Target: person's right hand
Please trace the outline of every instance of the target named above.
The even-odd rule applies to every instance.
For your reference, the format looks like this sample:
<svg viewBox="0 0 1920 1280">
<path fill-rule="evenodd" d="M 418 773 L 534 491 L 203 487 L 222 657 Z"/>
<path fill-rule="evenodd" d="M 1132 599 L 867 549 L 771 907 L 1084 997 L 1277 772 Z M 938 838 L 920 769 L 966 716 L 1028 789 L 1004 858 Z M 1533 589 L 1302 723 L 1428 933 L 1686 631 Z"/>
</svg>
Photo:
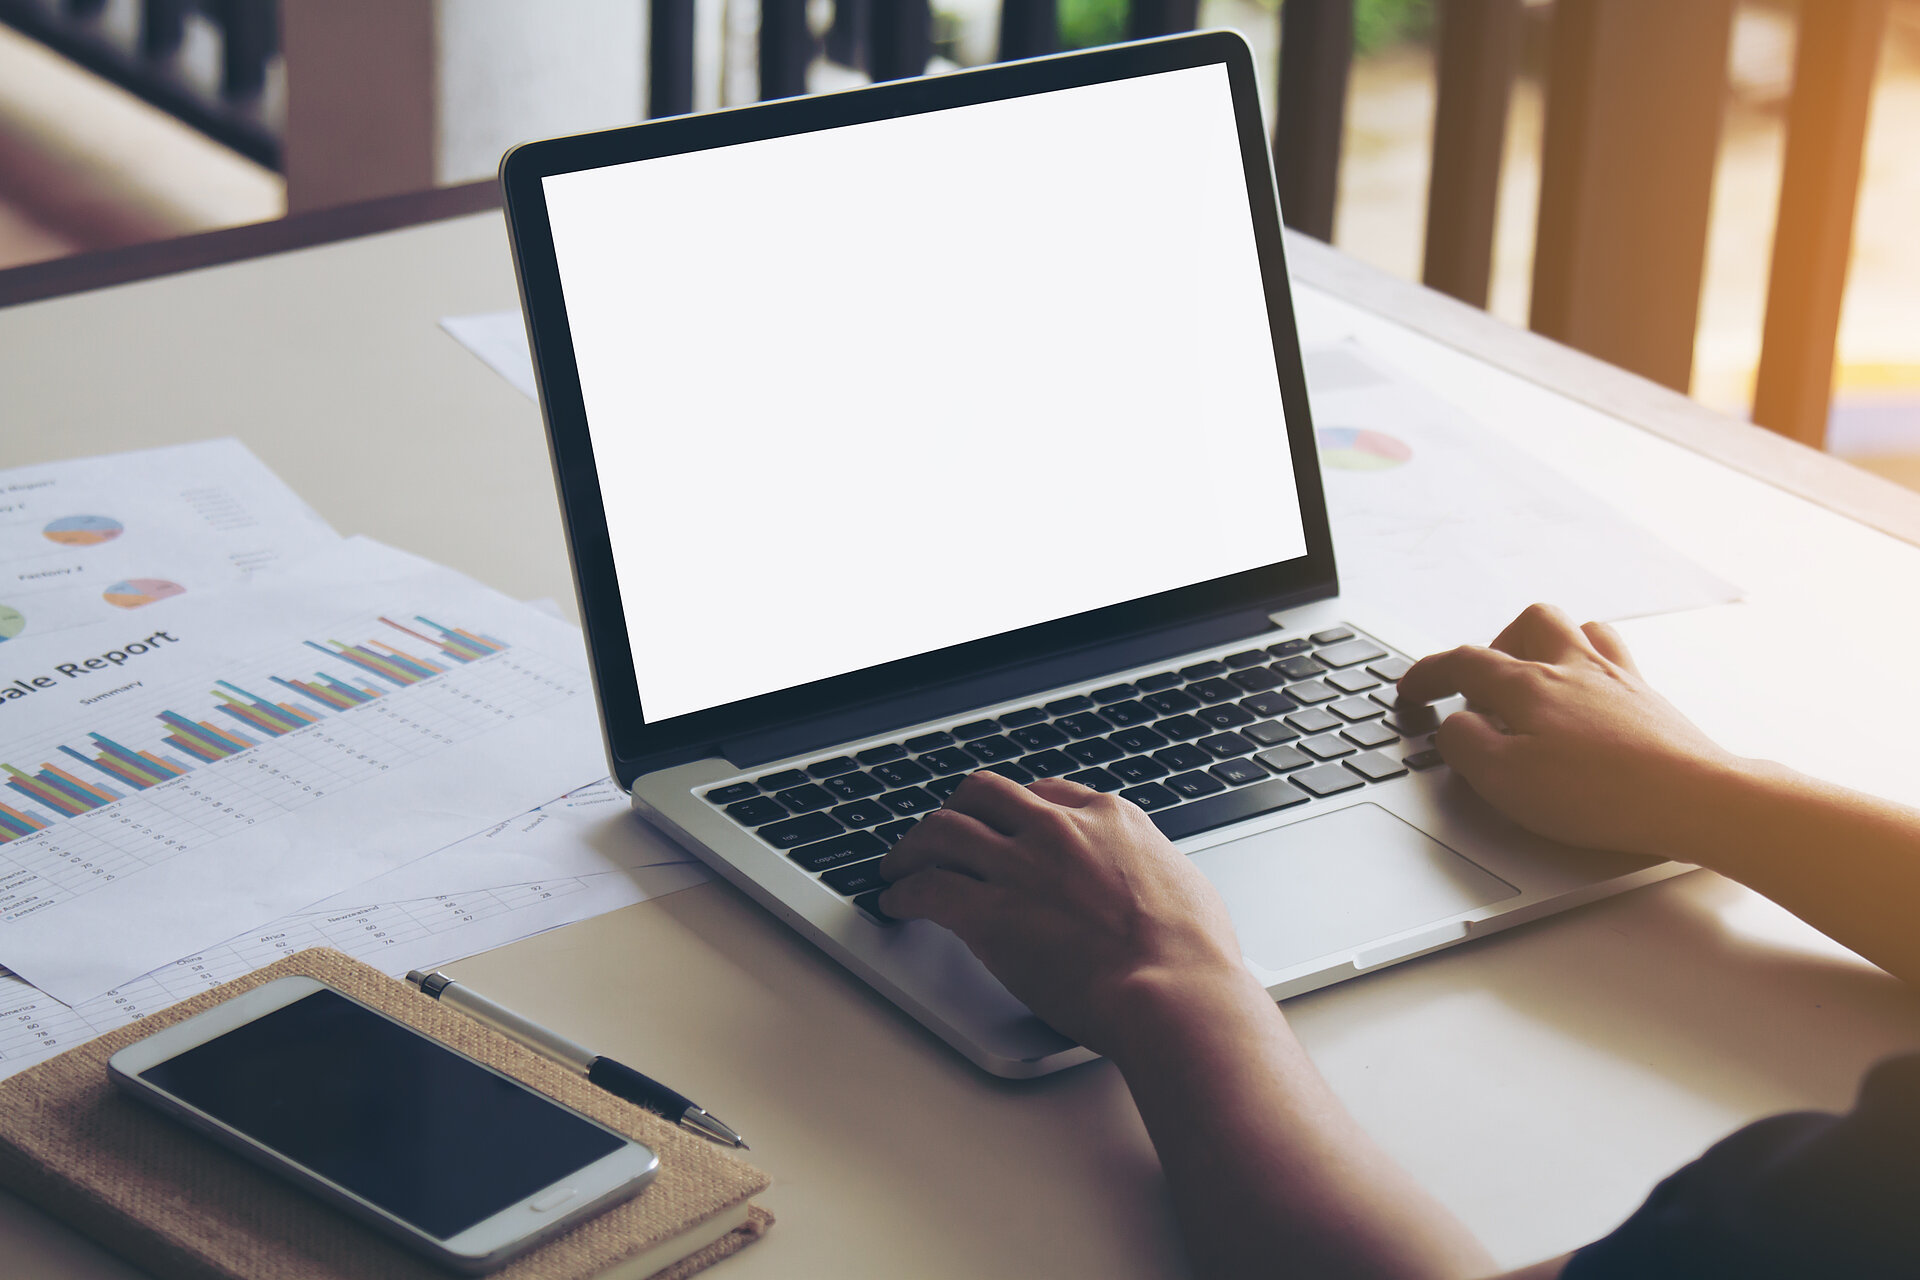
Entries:
<svg viewBox="0 0 1920 1280">
<path fill-rule="evenodd" d="M 1716 744 L 1646 683 L 1616 632 L 1604 623 L 1576 627 L 1562 611 L 1539 603 L 1527 609 L 1487 648 L 1467 646 L 1421 659 L 1398 682 L 1401 702 L 1424 703 L 1461 693 L 1470 707 L 1445 719 L 1435 740 L 1447 764 L 1500 811 L 1535 833 L 1578 846 L 1657 856 L 1684 856 L 1703 815 L 1712 809 L 1717 784 L 1738 774 L 1745 763 Z"/>
</svg>

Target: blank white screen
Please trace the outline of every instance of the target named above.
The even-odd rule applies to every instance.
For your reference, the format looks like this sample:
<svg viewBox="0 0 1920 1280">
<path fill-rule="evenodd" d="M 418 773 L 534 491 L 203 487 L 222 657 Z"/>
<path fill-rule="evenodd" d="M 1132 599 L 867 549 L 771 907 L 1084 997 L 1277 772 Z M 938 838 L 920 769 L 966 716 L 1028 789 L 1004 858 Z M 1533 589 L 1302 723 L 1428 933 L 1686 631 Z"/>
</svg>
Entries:
<svg viewBox="0 0 1920 1280">
<path fill-rule="evenodd" d="M 1226 69 L 1209 66 L 549 177 L 544 187 L 642 705 L 650 722 L 1302 556 L 1306 551 Z"/>
</svg>

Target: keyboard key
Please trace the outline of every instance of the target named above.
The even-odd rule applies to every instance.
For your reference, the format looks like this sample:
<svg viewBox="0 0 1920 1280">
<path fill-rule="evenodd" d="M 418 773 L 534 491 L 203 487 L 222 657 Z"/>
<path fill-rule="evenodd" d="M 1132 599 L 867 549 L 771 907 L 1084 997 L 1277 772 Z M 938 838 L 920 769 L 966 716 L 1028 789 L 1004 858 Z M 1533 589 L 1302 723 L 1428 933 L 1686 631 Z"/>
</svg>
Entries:
<svg viewBox="0 0 1920 1280">
<path fill-rule="evenodd" d="M 1364 748 L 1378 748 L 1397 741 L 1400 736 L 1380 722 L 1362 722 L 1342 730 L 1342 736 Z"/>
<path fill-rule="evenodd" d="M 943 731 L 937 731 L 907 739 L 904 745 L 911 752 L 925 752 L 936 748 L 953 745 L 956 740 L 952 735 Z"/>
<path fill-rule="evenodd" d="M 1075 739 L 1105 735 L 1116 727 L 1098 714 L 1090 711 L 1082 713 L 1062 716 L 1053 722 L 1055 727 L 1065 732 Z"/>
<path fill-rule="evenodd" d="M 1012 761 L 1005 761 L 988 765 L 983 771 L 995 773 L 1017 783 L 1024 785 L 1035 780 L 1035 775 L 1019 763 Z"/>
<path fill-rule="evenodd" d="M 984 763 L 990 763 L 1009 759 L 1022 755 L 1022 748 L 1005 736 L 996 734 L 966 742 L 964 749 Z"/>
<path fill-rule="evenodd" d="M 810 871 L 818 872 L 834 866 L 875 857 L 886 852 L 886 845 L 877 837 L 866 831 L 842 833 L 826 840 L 791 849 L 787 855 L 797 864 Z"/>
<path fill-rule="evenodd" d="M 1259 717 L 1270 718 L 1296 709 L 1298 704 L 1285 694 L 1277 692 L 1265 692 L 1241 700 L 1238 705 Z"/>
<path fill-rule="evenodd" d="M 1246 727 L 1239 732 L 1262 746 L 1271 746 L 1290 741 L 1298 737 L 1299 733 L 1290 726 L 1279 720 L 1267 720 Z"/>
<path fill-rule="evenodd" d="M 1265 780 L 1271 776 L 1259 765 L 1248 759 L 1230 759 L 1210 767 L 1209 771 L 1214 777 L 1233 786 L 1241 786 Z"/>
<path fill-rule="evenodd" d="M 1126 784 L 1106 769 L 1097 767 L 1087 769 L 1067 776 L 1066 780 L 1077 783 L 1103 793 L 1118 791 Z"/>
<path fill-rule="evenodd" d="M 1338 697 L 1339 693 L 1318 679 L 1298 682 L 1287 687 L 1286 694 L 1300 704 L 1312 705 L 1329 701 Z"/>
<path fill-rule="evenodd" d="M 1121 798 L 1129 801 L 1138 807 L 1150 812 L 1179 804 L 1179 797 L 1158 782 L 1149 782 L 1122 790 L 1119 794 Z"/>
<path fill-rule="evenodd" d="M 1309 638 L 1314 645 L 1326 645 L 1354 638 L 1354 632 L 1349 628 L 1341 626 L 1312 633 Z"/>
<path fill-rule="evenodd" d="M 1286 773 L 1314 764 L 1312 758 L 1295 748 L 1288 746 L 1282 746 L 1257 753 L 1254 758 L 1267 767 L 1277 773 Z"/>
<path fill-rule="evenodd" d="M 1405 765 L 1378 751 L 1369 751 L 1344 762 L 1347 767 L 1354 770 L 1371 781 L 1381 781 L 1400 776 L 1408 771 Z"/>
<path fill-rule="evenodd" d="M 820 786 L 809 783 L 775 793 L 775 798 L 791 812 L 802 813 L 826 807 L 835 802 L 835 797 Z"/>
<path fill-rule="evenodd" d="M 840 824 L 825 813 L 815 812 L 760 827 L 756 834 L 776 848 L 791 849 L 841 832 Z"/>
<path fill-rule="evenodd" d="M 1318 649 L 1314 655 L 1321 663 L 1334 668 L 1343 668 L 1387 657 L 1387 652 L 1371 641 L 1362 638 L 1349 640 Z"/>
<path fill-rule="evenodd" d="M 1289 781 L 1321 797 L 1332 795 L 1363 786 L 1364 782 L 1360 776 L 1336 764 L 1323 764 L 1289 775 Z"/>
<path fill-rule="evenodd" d="M 1259 693 L 1276 688 L 1285 682 L 1283 678 L 1268 667 L 1263 666 L 1236 671 L 1227 678 L 1245 693 Z"/>
<path fill-rule="evenodd" d="M 862 800 L 840 806 L 829 811 L 832 816 L 848 828 L 860 828 L 874 826 L 891 820 L 894 815 L 883 806 L 871 800 Z"/>
<path fill-rule="evenodd" d="M 916 817 L 893 822 L 874 829 L 873 834 L 891 846 L 918 824 Z"/>
<path fill-rule="evenodd" d="M 821 875 L 821 881 L 843 895 L 850 896 L 870 891 L 884 890 L 889 883 L 878 872 L 879 858 L 866 861 L 832 868 Z"/>
<path fill-rule="evenodd" d="M 1075 695 L 1046 703 L 1046 710 L 1050 715 L 1061 716 L 1091 710 L 1094 704 L 1092 699 L 1083 695 Z"/>
<path fill-rule="evenodd" d="M 890 788 L 905 787 L 925 781 L 933 776 L 933 770 L 920 761 L 910 759 L 883 764 L 873 768 L 872 774 Z"/>
<path fill-rule="evenodd" d="M 1396 706 L 1387 714 L 1384 723 L 1406 736 L 1416 736 L 1437 731 L 1441 718 L 1436 708 L 1426 704 L 1414 704 L 1407 706 Z"/>
<path fill-rule="evenodd" d="M 1036 724 L 1048 718 L 1046 712 L 1038 707 L 1028 707 L 1001 715 L 998 719 L 1002 728 L 1013 729 Z"/>
<path fill-rule="evenodd" d="M 1143 694 L 1168 689 L 1181 683 L 1181 677 L 1175 672 L 1162 672 L 1137 679 L 1134 684 Z"/>
<path fill-rule="evenodd" d="M 981 720 L 956 726 L 952 731 L 954 736 L 964 741 L 999 733 L 998 722 L 991 720 Z"/>
<path fill-rule="evenodd" d="M 1339 727 L 1343 722 L 1322 708 L 1309 708 L 1286 716 L 1286 722 L 1304 734 L 1317 734 Z"/>
<path fill-rule="evenodd" d="M 904 816 L 916 815 L 940 807 L 941 801 L 924 789 L 916 786 L 887 793 L 879 797 L 879 802 L 895 813 Z"/>
<path fill-rule="evenodd" d="M 765 823 L 787 817 L 787 811 L 769 797 L 756 797 L 729 805 L 725 811 L 734 821 L 747 826 L 759 826 Z"/>
<path fill-rule="evenodd" d="M 1440 751 L 1436 748 L 1428 748 L 1408 755 L 1404 758 L 1404 762 L 1409 768 L 1419 771 L 1424 771 L 1444 764 Z"/>
<path fill-rule="evenodd" d="M 1139 700 L 1131 699 L 1109 704 L 1101 708 L 1101 713 L 1112 723 L 1119 726 L 1127 726 L 1149 722 L 1157 717 L 1157 713 Z"/>
<path fill-rule="evenodd" d="M 1373 718 L 1382 715 L 1382 709 L 1370 699 L 1357 696 L 1352 696 L 1334 702 L 1328 709 L 1348 721 L 1356 722 Z"/>
<path fill-rule="evenodd" d="M 1100 765 L 1119 759 L 1127 753 L 1106 739 L 1096 737 L 1086 739 L 1070 744 L 1064 749 L 1067 754 L 1083 765 Z"/>
<path fill-rule="evenodd" d="M 1167 779 L 1164 785 L 1184 798 L 1193 799 L 1210 795 L 1225 790 L 1225 784 L 1205 773 L 1196 771 L 1175 775 Z"/>
<path fill-rule="evenodd" d="M 856 759 L 863 765 L 869 766 L 903 758 L 907 753 L 907 748 L 899 744 L 884 744 L 862 750 L 856 753 Z"/>
<path fill-rule="evenodd" d="M 796 787 L 808 781 L 806 774 L 802 770 L 792 769 L 761 777 L 757 781 L 762 790 L 771 792 Z"/>
<path fill-rule="evenodd" d="M 1207 707 L 1196 713 L 1195 718 L 1217 729 L 1232 729 L 1253 723 L 1256 718 L 1252 713 L 1233 703 L 1223 703 Z"/>
<path fill-rule="evenodd" d="M 946 774 L 972 771 L 976 766 L 976 762 L 970 754 L 956 747 L 943 747 L 929 752 L 919 757 L 919 762 L 937 774 Z"/>
<path fill-rule="evenodd" d="M 1094 690 L 1091 696 L 1096 703 L 1103 705 L 1135 697 L 1139 690 L 1131 683 L 1122 683 Z"/>
<path fill-rule="evenodd" d="M 1301 741 L 1298 746 L 1318 759 L 1325 760 L 1335 759 L 1353 754 L 1356 749 L 1353 744 L 1336 735 L 1324 735 Z"/>
<path fill-rule="evenodd" d="M 1143 753 L 1167 745 L 1168 739 L 1154 729 L 1145 727 L 1135 727 L 1121 730 L 1109 736 L 1108 740 L 1126 752 L 1132 754 Z"/>
<path fill-rule="evenodd" d="M 1226 664 L 1216 660 L 1207 660 L 1183 668 L 1179 671 L 1182 678 L 1188 681 L 1195 681 L 1223 675 L 1229 670 Z"/>
<path fill-rule="evenodd" d="M 1203 750 L 1189 743 L 1181 743 L 1153 753 L 1153 758 L 1173 771 L 1190 770 L 1204 767 L 1212 761 L 1212 757 Z"/>
<path fill-rule="evenodd" d="M 1369 672 L 1363 669 L 1350 669 L 1332 674 L 1326 678 L 1328 684 L 1346 693 L 1355 694 L 1378 687 L 1381 682 Z"/>
<path fill-rule="evenodd" d="M 1194 744 L 1216 759 L 1222 759 L 1251 754 L 1255 749 L 1255 743 L 1237 733 L 1227 732 L 1213 735 L 1202 739 Z"/>
<path fill-rule="evenodd" d="M 1155 730 L 1168 739 L 1181 740 L 1202 736 L 1212 731 L 1208 725 L 1193 716 L 1184 714 L 1171 716 L 1155 723 Z"/>
<path fill-rule="evenodd" d="M 1243 696 L 1244 690 L 1226 679 L 1210 678 L 1200 680 L 1187 686 L 1186 692 L 1206 703 L 1216 703 L 1233 700 Z"/>
<path fill-rule="evenodd" d="M 859 766 L 855 760 L 848 756 L 839 756 L 810 764 L 805 771 L 815 780 L 855 771 Z"/>
<path fill-rule="evenodd" d="M 713 789 L 703 794 L 704 798 L 716 805 L 726 805 L 758 794 L 758 788 L 751 782 L 741 782 Z"/>
<path fill-rule="evenodd" d="M 1413 663 L 1403 658 L 1391 656 L 1368 665 L 1367 670 L 1384 681 L 1392 683 L 1402 678 Z"/>
<path fill-rule="evenodd" d="M 884 890 L 875 889 L 859 894 L 852 899 L 853 905 L 878 924 L 891 925 L 900 923 L 888 915 L 878 906 L 878 899 Z"/>
<path fill-rule="evenodd" d="M 1022 758 L 1021 764 L 1033 773 L 1043 777 L 1060 776 L 1083 767 L 1081 763 L 1057 749 L 1047 749 Z"/>
<path fill-rule="evenodd" d="M 1262 649 L 1251 649 L 1228 655 L 1222 660 L 1226 666 L 1233 670 L 1262 665 L 1269 660 Z"/>
<path fill-rule="evenodd" d="M 1290 680 L 1300 680 L 1310 678 L 1323 673 L 1326 669 L 1310 655 L 1300 654 L 1279 661 L 1273 664 L 1271 669 Z"/>
<path fill-rule="evenodd" d="M 1310 649 L 1311 645 L 1307 639 L 1296 638 L 1281 642 L 1268 647 L 1267 652 L 1276 659 L 1282 659 L 1306 652 Z"/>
<path fill-rule="evenodd" d="M 1116 762 L 1109 766 L 1110 771 L 1129 785 L 1142 783 L 1167 776 L 1171 770 L 1147 756 L 1133 756 Z"/>
<path fill-rule="evenodd" d="M 934 795 L 944 803 L 970 774 L 966 773 L 957 773 L 936 778 L 924 784 L 924 789 Z"/>
<path fill-rule="evenodd" d="M 1170 715 L 1193 710 L 1202 704 L 1182 689 L 1169 689 L 1143 696 L 1141 702 L 1161 715 Z"/>
<path fill-rule="evenodd" d="M 1178 839 L 1252 817 L 1306 803 L 1309 797 L 1283 779 L 1271 779 L 1154 814 L 1153 821 L 1169 839 Z"/>
<path fill-rule="evenodd" d="M 1028 725 L 1023 729 L 1016 729 L 1006 735 L 1028 750 L 1042 750 L 1047 747 L 1061 747 L 1072 741 L 1066 734 L 1051 725 Z"/>
</svg>

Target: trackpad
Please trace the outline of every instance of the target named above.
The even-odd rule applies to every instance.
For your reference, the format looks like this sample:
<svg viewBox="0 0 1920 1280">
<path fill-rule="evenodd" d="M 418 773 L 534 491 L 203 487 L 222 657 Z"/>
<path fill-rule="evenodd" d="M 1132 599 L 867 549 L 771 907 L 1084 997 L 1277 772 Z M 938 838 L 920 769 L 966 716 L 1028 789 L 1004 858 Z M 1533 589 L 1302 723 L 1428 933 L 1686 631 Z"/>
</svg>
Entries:
<svg viewBox="0 0 1920 1280">
<path fill-rule="evenodd" d="M 1366 803 L 1206 849 L 1191 858 L 1224 895 L 1246 955 L 1265 969 L 1280 970 L 1332 953 L 1343 952 L 1513 896 L 1519 891 L 1375 804 Z"/>
</svg>

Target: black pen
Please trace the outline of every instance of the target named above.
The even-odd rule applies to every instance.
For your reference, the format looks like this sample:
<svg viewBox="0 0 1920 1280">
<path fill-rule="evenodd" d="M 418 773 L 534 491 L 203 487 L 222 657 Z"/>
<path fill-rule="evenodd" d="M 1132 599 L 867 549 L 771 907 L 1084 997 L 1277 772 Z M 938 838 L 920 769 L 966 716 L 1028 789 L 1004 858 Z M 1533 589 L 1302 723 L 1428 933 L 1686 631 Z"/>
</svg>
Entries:
<svg viewBox="0 0 1920 1280">
<path fill-rule="evenodd" d="M 455 1008 L 540 1055 L 576 1071 L 601 1088 L 715 1142 L 737 1148 L 748 1146 L 737 1132 L 676 1091 L 613 1059 L 600 1055 L 537 1024 L 476 993 L 438 971 L 425 973 L 415 970 L 406 975 L 426 995 Z"/>
</svg>

